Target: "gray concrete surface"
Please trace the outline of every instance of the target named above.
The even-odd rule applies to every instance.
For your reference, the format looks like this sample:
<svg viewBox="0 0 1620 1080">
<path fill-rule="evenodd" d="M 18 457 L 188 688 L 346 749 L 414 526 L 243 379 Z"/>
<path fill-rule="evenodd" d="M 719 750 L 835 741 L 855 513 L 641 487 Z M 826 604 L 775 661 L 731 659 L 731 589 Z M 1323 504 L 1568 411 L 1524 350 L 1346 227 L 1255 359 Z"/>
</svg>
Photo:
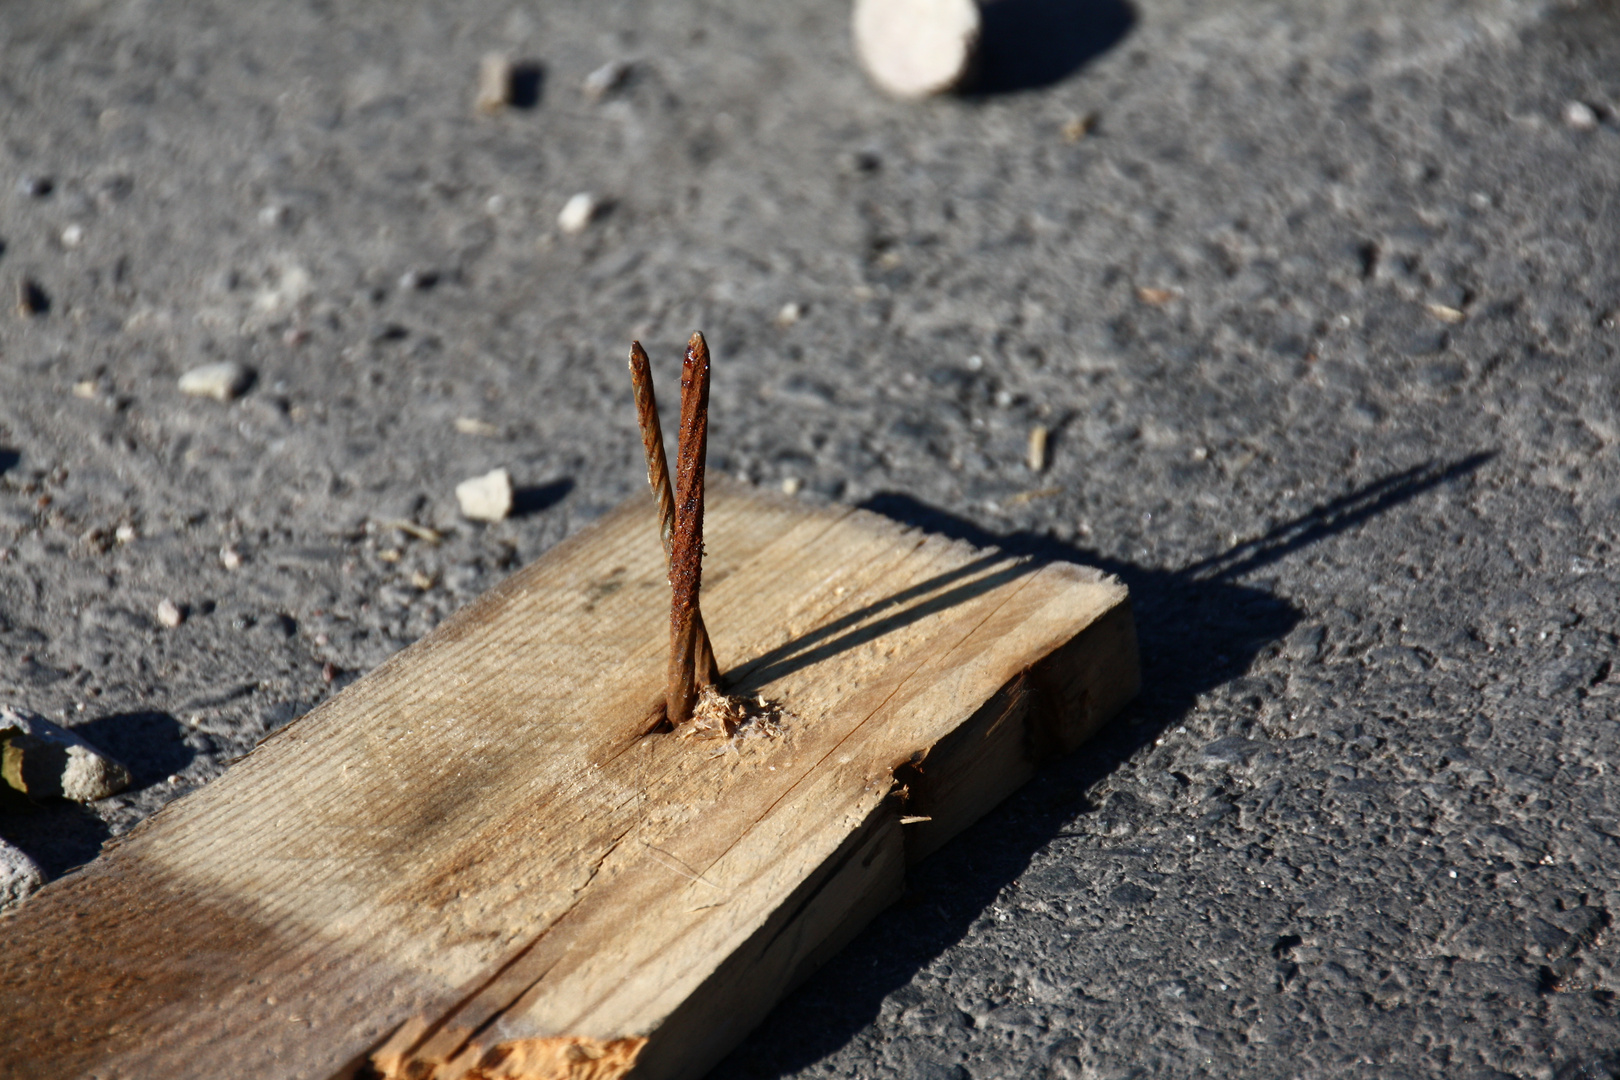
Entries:
<svg viewBox="0 0 1620 1080">
<path fill-rule="evenodd" d="M 1138 7 L 1007 0 L 979 95 L 909 106 L 882 101 L 858 75 L 839 2 L 213 4 L 13 0 L 0 10 L 0 465 L 0 700 L 58 718 L 134 768 L 137 789 L 88 809 L 9 807 L 0 834 L 58 875 L 620 499 L 641 483 L 623 353 L 640 335 L 669 381 L 685 334 L 703 327 L 715 351 L 713 466 L 967 536 L 1096 562 L 1136 591 L 1147 687 L 1101 743 L 1050 772 L 918 871 L 909 897 L 779 1008 L 717 1073 L 731 1077 L 1607 1077 L 1620 1070 L 1617 719 L 1620 269 L 1620 7 L 1474 0 L 1143 0 Z M 471 110 L 479 56 L 496 48 L 539 64 L 534 107 L 481 118 Z M 522 488 L 519 517 L 488 527 L 457 520 L 454 483 L 504 464 Z M 179 395 L 181 372 L 223 358 L 251 364 L 258 382 L 230 405 Z M 581 235 L 560 234 L 555 215 L 578 190 L 610 201 Z M 578 91 L 587 72 L 613 58 L 634 63 L 626 85 L 597 102 Z M 1037 422 L 1053 429 L 1050 470 L 1029 474 L 1024 440 Z M 25 277 L 44 291 L 48 312 L 13 314 L 10 297 Z M 446 531 L 438 548 L 380 525 L 400 517 Z M 178 629 L 157 620 L 164 598 L 188 610 Z M 1570 101 L 1589 106 L 1596 126 L 1567 123 Z M 1092 30 L 1054 32 L 1077 9 Z"/>
</svg>

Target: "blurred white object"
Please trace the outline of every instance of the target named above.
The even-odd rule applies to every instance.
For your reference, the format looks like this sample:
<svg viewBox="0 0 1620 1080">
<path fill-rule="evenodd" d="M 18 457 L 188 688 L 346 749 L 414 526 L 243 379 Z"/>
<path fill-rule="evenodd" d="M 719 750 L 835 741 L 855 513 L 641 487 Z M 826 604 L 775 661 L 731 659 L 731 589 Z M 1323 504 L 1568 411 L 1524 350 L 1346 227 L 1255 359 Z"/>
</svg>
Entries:
<svg viewBox="0 0 1620 1080">
<path fill-rule="evenodd" d="M 514 490 L 508 471 L 504 468 L 498 468 L 482 476 L 466 480 L 456 486 L 455 491 L 462 514 L 473 521 L 498 522 L 505 519 L 511 512 L 514 502 Z"/>
<path fill-rule="evenodd" d="M 596 216 L 599 204 L 595 197 L 588 193 L 577 193 L 569 199 L 558 216 L 558 226 L 564 233 L 576 234 L 584 230 Z"/>
<path fill-rule="evenodd" d="M 623 84 L 629 74 L 630 66 L 623 61 L 611 60 L 593 70 L 582 83 L 582 91 L 590 100 L 599 100 Z"/>
<path fill-rule="evenodd" d="M 980 35 L 981 21 L 979 9 L 973 0 L 855 0 L 853 26 L 856 51 L 869 76 L 884 91 L 901 99 L 919 99 L 955 88 L 970 71 Z"/>
</svg>

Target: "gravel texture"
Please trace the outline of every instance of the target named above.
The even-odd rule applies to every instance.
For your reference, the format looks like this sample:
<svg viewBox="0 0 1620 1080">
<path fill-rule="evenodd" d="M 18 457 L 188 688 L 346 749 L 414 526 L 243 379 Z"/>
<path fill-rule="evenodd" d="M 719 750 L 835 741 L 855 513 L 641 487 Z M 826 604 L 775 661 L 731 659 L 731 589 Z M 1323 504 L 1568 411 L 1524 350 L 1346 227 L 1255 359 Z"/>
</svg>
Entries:
<svg viewBox="0 0 1620 1080">
<path fill-rule="evenodd" d="M 1097 745 L 1051 771 L 917 871 L 909 896 L 784 1004 L 718 1071 L 719 1077 L 1611 1077 L 1620 1047 L 1620 780 L 1616 510 L 1620 505 L 1620 8 L 1487 0 L 1005 1 L 987 11 L 977 92 L 916 105 L 888 102 L 858 72 L 841 3 L 211 3 L 12 0 L 0 36 L 0 330 L 0 703 L 46 713 L 131 767 L 133 791 L 91 806 L 0 809 L 0 835 L 56 876 L 638 488 L 643 477 L 623 356 L 639 336 L 671 389 L 687 333 L 703 328 L 715 354 L 710 466 L 754 481 L 1102 566 L 1133 587 L 1145 662 L 1145 692 Z M 502 466 L 518 488 L 511 518 L 481 526 L 457 514 L 455 483 Z M 231 402 L 181 395 L 182 373 L 226 361 L 256 376 Z M 479 60 L 489 52 L 514 58 L 511 106 L 476 112 Z M 557 215 L 580 190 L 600 199 L 588 229 L 562 234 Z M 1049 431 L 1043 473 L 1025 464 L 1033 427 Z M 625 74 L 598 95 L 579 88 L 611 61 Z"/>
</svg>

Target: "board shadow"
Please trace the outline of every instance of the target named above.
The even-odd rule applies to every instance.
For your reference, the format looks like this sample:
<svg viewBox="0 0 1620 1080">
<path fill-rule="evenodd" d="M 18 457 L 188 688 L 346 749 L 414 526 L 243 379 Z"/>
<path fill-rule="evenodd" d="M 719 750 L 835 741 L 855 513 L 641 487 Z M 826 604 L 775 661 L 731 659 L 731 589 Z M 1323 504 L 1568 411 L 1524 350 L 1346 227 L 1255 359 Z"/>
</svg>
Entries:
<svg viewBox="0 0 1620 1080">
<path fill-rule="evenodd" d="M 846 1045 L 876 1018 L 885 1000 L 964 935 L 1009 883 L 1023 875 L 1033 857 L 1081 815 L 1093 811 L 1082 795 L 1187 715 L 1200 695 L 1244 675 L 1259 652 L 1285 636 L 1302 617 L 1298 608 L 1267 591 L 1235 580 L 1310 545 L 1347 531 L 1446 482 L 1466 477 L 1495 456 L 1485 452 L 1447 463 L 1429 463 L 1382 478 L 1275 527 L 1264 535 L 1176 571 L 1144 567 L 1032 532 L 997 533 L 902 493 L 881 493 L 860 505 L 897 522 L 988 549 L 976 564 L 1017 555 L 1025 568 L 1062 560 L 1093 566 L 1119 577 L 1130 589 L 1141 649 L 1142 692 L 1080 752 L 1055 763 L 988 816 L 909 871 L 907 899 L 882 914 L 849 946 L 784 1000 L 710 1075 L 715 1080 L 777 1076 L 803 1069 Z M 848 627 L 797 647 L 792 642 L 770 663 L 787 664 L 850 637 Z"/>
</svg>

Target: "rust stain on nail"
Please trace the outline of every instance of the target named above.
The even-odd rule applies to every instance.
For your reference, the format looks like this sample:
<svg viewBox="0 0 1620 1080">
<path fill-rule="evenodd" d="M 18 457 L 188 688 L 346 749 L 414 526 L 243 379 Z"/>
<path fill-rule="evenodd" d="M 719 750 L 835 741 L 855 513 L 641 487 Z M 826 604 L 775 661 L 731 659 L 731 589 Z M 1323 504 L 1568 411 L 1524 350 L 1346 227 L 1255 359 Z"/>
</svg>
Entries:
<svg viewBox="0 0 1620 1080">
<path fill-rule="evenodd" d="M 675 518 L 669 564 L 672 591 L 671 643 L 666 692 L 670 722 L 678 726 L 690 718 L 697 694 L 695 620 L 701 581 L 703 508 L 709 388 L 709 353 L 701 333 L 692 334 L 683 364 L 681 414 L 677 445 L 675 485 Z"/>
<path fill-rule="evenodd" d="M 699 607 L 702 549 L 702 509 L 706 443 L 709 365 L 707 347 L 700 333 L 692 335 L 683 367 L 681 423 L 678 429 L 676 484 L 671 484 L 648 356 L 639 342 L 632 342 L 629 365 L 650 485 L 659 506 L 660 537 L 665 550 L 672 592 L 671 647 L 667 670 L 665 717 L 674 726 L 688 718 L 700 688 L 718 683 L 719 671 Z"/>
</svg>

